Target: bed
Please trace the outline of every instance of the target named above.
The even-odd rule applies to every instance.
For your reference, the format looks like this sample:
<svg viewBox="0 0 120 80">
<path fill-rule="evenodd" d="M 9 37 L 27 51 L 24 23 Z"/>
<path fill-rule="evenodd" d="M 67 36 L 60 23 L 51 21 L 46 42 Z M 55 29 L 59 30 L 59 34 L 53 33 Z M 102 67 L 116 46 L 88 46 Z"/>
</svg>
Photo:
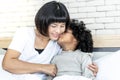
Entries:
<svg viewBox="0 0 120 80">
<path fill-rule="evenodd" d="M 120 64 L 118 64 L 120 60 L 119 58 L 120 54 L 120 35 L 93 35 L 94 47 L 93 56 L 93 60 L 97 65 L 98 63 L 99 71 L 96 77 L 96 80 L 120 80 L 119 76 L 120 68 L 119 70 Z M 1 64 L 2 64 L 2 60 L 4 56 L 5 52 L 5 51 L 10 43 L 12 39 L 13 38 L 0 38 L 0 77 L 1 77 L 0 79 L 3 80 L 11 80 L 11 74 L 6 71 L 3 70 Z"/>
</svg>

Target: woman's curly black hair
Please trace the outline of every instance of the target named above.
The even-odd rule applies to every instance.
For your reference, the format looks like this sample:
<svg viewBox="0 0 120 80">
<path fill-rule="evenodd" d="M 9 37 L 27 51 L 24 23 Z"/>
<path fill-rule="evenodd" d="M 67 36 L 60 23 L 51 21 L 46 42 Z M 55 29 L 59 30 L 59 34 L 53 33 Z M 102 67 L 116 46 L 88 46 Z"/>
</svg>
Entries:
<svg viewBox="0 0 120 80">
<path fill-rule="evenodd" d="M 92 37 L 91 32 L 90 30 L 86 29 L 84 22 L 82 21 L 79 22 L 78 20 L 72 19 L 70 23 L 69 29 L 72 30 L 72 33 L 77 40 L 78 41 L 78 45 L 77 45 L 76 49 L 79 49 L 84 52 L 88 52 L 88 53 L 93 51 L 93 41 Z"/>
</svg>

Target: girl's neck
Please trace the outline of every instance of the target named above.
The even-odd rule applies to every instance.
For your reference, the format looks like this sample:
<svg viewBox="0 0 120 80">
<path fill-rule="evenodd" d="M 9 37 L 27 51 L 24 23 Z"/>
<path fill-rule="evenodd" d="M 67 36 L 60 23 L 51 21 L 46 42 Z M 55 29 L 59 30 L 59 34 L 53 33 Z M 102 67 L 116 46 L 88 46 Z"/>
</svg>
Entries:
<svg viewBox="0 0 120 80">
<path fill-rule="evenodd" d="M 76 48 L 78 43 L 77 42 L 73 42 L 71 43 L 67 43 L 61 44 L 61 48 L 62 47 L 64 51 L 74 51 Z"/>
<path fill-rule="evenodd" d="M 75 45 L 68 45 L 70 46 L 66 45 L 68 46 L 62 46 L 63 50 L 66 51 L 74 51 L 76 47 Z"/>
</svg>

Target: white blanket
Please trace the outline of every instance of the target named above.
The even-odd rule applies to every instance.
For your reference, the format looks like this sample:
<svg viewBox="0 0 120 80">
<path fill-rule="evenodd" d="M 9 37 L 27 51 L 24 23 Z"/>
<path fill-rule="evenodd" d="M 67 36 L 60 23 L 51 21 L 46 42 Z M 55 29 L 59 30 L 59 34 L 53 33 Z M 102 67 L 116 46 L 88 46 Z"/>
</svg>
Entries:
<svg viewBox="0 0 120 80">
<path fill-rule="evenodd" d="M 59 76 L 54 78 L 53 80 L 93 80 L 82 76 L 74 76 L 66 75 L 62 75 L 64 76 Z"/>
<path fill-rule="evenodd" d="M 116 52 L 114 52 L 111 54 L 98 59 L 95 61 L 98 65 L 99 66 L 99 70 L 97 75 L 96 80 L 120 80 L 120 50 Z M 2 60 L 4 56 L 5 55 L 0 55 L 0 80 L 12 80 L 11 74 L 6 71 L 5 72 L 2 68 L 2 64 L 1 66 L 2 63 Z"/>
<path fill-rule="evenodd" d="M 97 80 L 120 80 L 120 50 L 116 52 L 114 52 L 111 54 L 103 57 L 95 61 L 98 65 L 99 69 L 96 79 Z"/>
</svg>

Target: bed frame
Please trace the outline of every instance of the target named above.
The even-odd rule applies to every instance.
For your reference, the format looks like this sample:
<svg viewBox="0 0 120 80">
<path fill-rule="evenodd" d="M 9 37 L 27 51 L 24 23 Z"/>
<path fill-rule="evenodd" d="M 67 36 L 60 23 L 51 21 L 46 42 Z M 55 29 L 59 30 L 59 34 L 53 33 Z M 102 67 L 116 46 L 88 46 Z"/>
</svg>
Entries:
<svg viewBox="0 0 120 80">
<path fill-rule="evenodd" d="M 96 49 L 101 48 L 105 48 L 103 49 L 107 48 L 111 48 L 114 49 L 112 48 L 120 49 L 120 35 L 93 35 L 94 47 Z M 13 38 L 7 37 L 0 37 L 0 48 L 8 48 L 8 46 L 10 43 L 12 39 Z"/>
</svg>

